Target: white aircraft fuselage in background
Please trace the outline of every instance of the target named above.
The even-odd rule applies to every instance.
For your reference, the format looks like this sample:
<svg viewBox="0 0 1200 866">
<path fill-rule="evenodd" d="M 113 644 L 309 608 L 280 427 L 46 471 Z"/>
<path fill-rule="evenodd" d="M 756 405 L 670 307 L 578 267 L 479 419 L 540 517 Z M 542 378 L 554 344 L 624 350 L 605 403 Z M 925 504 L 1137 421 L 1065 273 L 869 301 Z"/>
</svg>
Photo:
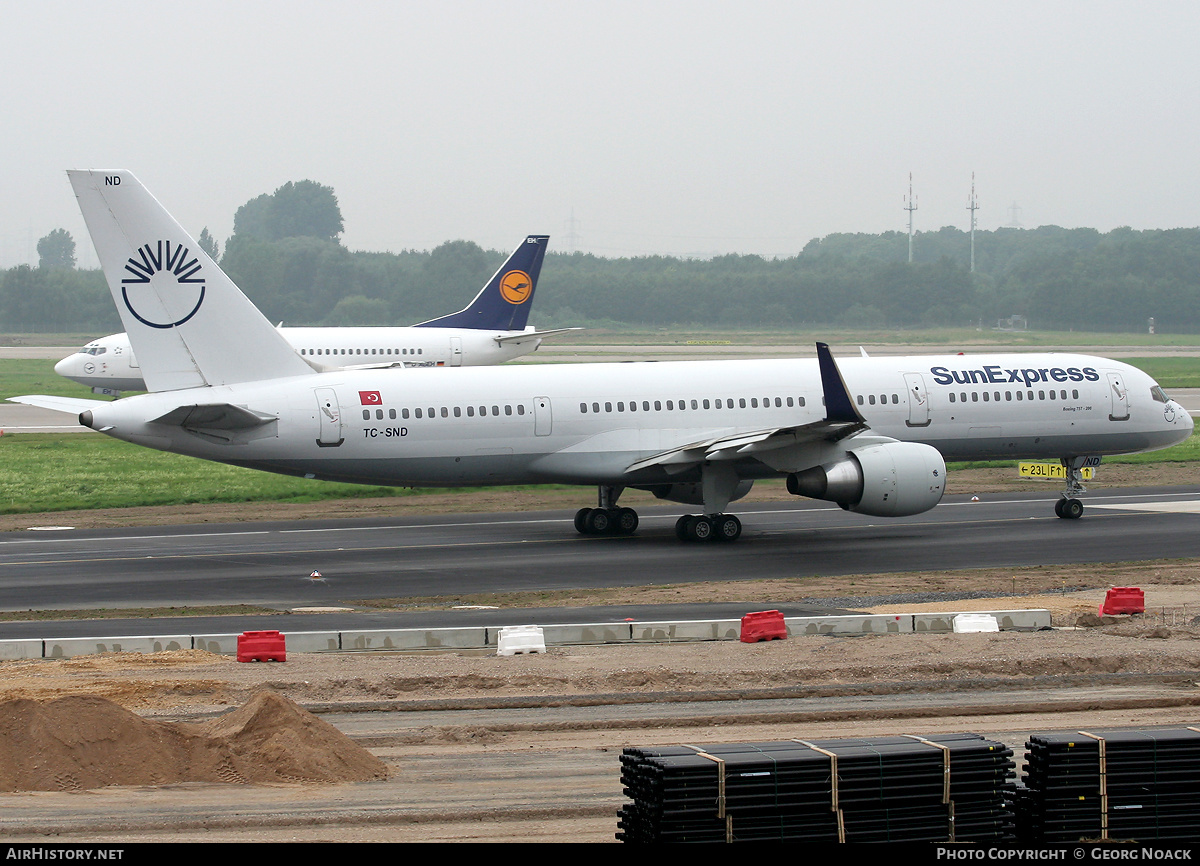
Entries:
<svg viewBox="0 0 1200 866">
<path fill-rule="evenodd" d="M 393 365 L 399 367 L 473 366 L 498 364 L 536 351 L 544 337 L 553 332 L 537 332 L 531 327 L 526 331 L 486 331 L 474 329 L 391 327 L 279 327 L 279 332 L 295 350 L 331 366 Z M 102 393 L 146 390 L 145 382 L 126 333 L 105 336 L 88 343 L 77 352 L 57 362 L 54 369 L 57 374 Z"/>
<path fill-rule="evenodd" d="M 575 526 L 583 533 L 634 532 L 638 515 L 616 501 L 627 486 L 651 490 L 660 498 L 703 506 L 702 515 L 681 517 L 675 531 L 682 540 L 737 539 L 742 524 L 724 510 L 758 479 L 784 476 L 792 493 L 839 503 L 844 509 L 877 516 L 907 516 L 934 508 L 945 490 L 945 459 L 1053 458 L 1069 467 L 1068 487 L 1055 509 L 1060 517 L 1079 517 L 1079 470 L 1089 458 L 1168 447 L 1189 437 L 1193 421 L 1148 375 L 1124 363 L 1072 353 L 834 359 L 825 344 L 817 344 L 817 360 L 709 361 L 418 369 L 325 370 L 297 353 L 211 261 L 128 172 L 70 172 L 114 298 L 153 392 L 111 402 L 35 396 L 15 400 L 77 413 L 84 426 L 148 447 L 284 474 L 372 484 L 448 486 L 554 482 L 597 486 L 599 507 L 580 509 Z"/>
</svg>

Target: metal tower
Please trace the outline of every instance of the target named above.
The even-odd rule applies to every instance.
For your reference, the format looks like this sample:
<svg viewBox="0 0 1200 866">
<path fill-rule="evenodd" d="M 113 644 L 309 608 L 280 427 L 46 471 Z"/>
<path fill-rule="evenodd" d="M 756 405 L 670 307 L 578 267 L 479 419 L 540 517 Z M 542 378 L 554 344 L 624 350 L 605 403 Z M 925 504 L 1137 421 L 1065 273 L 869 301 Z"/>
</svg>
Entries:
<svg viewBox="0 0 1200 866">
<path fill-rule="evenodd" d="M 912 264 L 913 258 L 913 213 L 917 208 L 916 200 L 912 192 L 912 174 L 910 171 L 909 176 L 909 191 L 904 209 L 908 211 L 909 216 L 908 221 L 908 262 Z"/>
<path fill-rule="evenodd" d="M 970 225 L 970 241 L 971 245 L 970 264 L 970 272 L 975 273 L 975 244 L 976 212 L 979 208 L 978 202 L 975 191 L 975 176 L 973 171 L 972 176 L 971 190 L 968 202 L 967 209 L 971 212 Z"/>
</svg>

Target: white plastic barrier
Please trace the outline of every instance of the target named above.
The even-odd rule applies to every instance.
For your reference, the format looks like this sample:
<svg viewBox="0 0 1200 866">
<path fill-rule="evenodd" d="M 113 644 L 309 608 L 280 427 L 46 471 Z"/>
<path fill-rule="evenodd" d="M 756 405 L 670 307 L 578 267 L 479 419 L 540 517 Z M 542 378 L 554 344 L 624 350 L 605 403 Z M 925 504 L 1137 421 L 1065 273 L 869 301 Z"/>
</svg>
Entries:
<svg viewBox="0 0 1200 866">
<path fill-rule="evenodd" d="M 999 625 L 995 616 L 984 614 L 965 613 L 954 616 L 953 625 L 953 632 L 957 634 L 970 633 L 999 632 Z"/>
<path fill-rule="evenodd" d="M 498 646 L 497 655 L 504 656 L 527 653 L 546 653 L 546 646 L 542 629 L 537 626 L 513 626 L 500 629 L 498 637 Z"/>
</svg>

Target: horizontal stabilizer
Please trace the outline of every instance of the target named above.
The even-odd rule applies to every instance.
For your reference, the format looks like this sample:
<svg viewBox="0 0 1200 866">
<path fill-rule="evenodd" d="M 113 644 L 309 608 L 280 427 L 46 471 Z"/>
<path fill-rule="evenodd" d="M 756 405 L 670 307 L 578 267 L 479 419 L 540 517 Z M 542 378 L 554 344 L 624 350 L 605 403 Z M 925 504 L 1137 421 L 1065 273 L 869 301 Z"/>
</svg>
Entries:
<svg viewBox="0 0 1200 866">
<path fill-rule="evenodd" d="M 8 401 L 76 415 L 99 406 L 105 406 L 110 405 L 109 401 L 103 401 L 80 398 L 76 398 L 42 395 L 27 395 L 8 398 Z"/>
<path fill-rule="evenodd" d="M 522 333 L 503 336 L 499 336 L 495 338 L 498 344 L 512 343 L 518 343 L 532 339 L 541 339 L 547 337 L 554 336 L 575 331 L 580 331 L 584 328 L 574 327 L 566 328 L 549 329 L 541 331 L 526 331 Z"/>
</svg>

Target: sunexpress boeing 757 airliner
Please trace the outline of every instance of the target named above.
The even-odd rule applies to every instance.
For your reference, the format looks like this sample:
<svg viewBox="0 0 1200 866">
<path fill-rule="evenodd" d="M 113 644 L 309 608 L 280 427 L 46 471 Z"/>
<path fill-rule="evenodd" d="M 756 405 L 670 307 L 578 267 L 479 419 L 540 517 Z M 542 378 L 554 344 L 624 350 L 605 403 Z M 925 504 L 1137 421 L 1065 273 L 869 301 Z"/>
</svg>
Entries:
<svg viewBox="0 0 1200 866">
<path fill-rule="evenodd" d="M 473 366 L 499 363 L 534 352 L 544 338 L 580 329 L 562 328 L 538 331 L 527 323 L 549 237 L 531 234 L 521 243 L 466 308 L 458 312 L 408 327 L 279 327 L 280 332 L 299 354 L 314 357 L 324 368 L 418 367 Z M 147 389 L 127 332 L 98 338 L 56 364 L 55 373 L 91 388 L 94 392 L 119 396 L 121 392 Z M 149 253 L 142 249 L 135 267 L 149 274 L 155 267 Z"/>
<path fill-rule="evenodd" d="M 372 484 L 455 486 L 552 482 L 596 486 L 599 506 L 579 510 L 575 524 L 580 533 L 634 532 L 638 514 L 616 504 L 624 488 L 648 489 L 663 499 L 701 506 L 701 514 L 680 517 L 676 532 L 682 540 L 735 540 L 742 523 L 725 509 L 758 479 L 783 476 L 791 493 L 837 503 L 846 510 L 874 516 L 909 516 L 935 507 L 944 493 L 946 459 L 1057 458 L 1070 470 L 1058 516 L 1079 518 L 1080 468 L 1095 457 L 1163 448 L 1187 439 L 1194 423 L 1146 373 L 1116 361 L 1070 353 L 849 359 L 839 361 L 820 343 L 816 359 L 502 366 L 448 369 L 326 370 L 318 357 L 300 356 L 129 171 L 71 171 L 70 178 L 150 393 L 109 402 L 32 395 L 14 400 L 75 413 L 86 427 L 147 447 L 296 476 Z"/>
</svg>

